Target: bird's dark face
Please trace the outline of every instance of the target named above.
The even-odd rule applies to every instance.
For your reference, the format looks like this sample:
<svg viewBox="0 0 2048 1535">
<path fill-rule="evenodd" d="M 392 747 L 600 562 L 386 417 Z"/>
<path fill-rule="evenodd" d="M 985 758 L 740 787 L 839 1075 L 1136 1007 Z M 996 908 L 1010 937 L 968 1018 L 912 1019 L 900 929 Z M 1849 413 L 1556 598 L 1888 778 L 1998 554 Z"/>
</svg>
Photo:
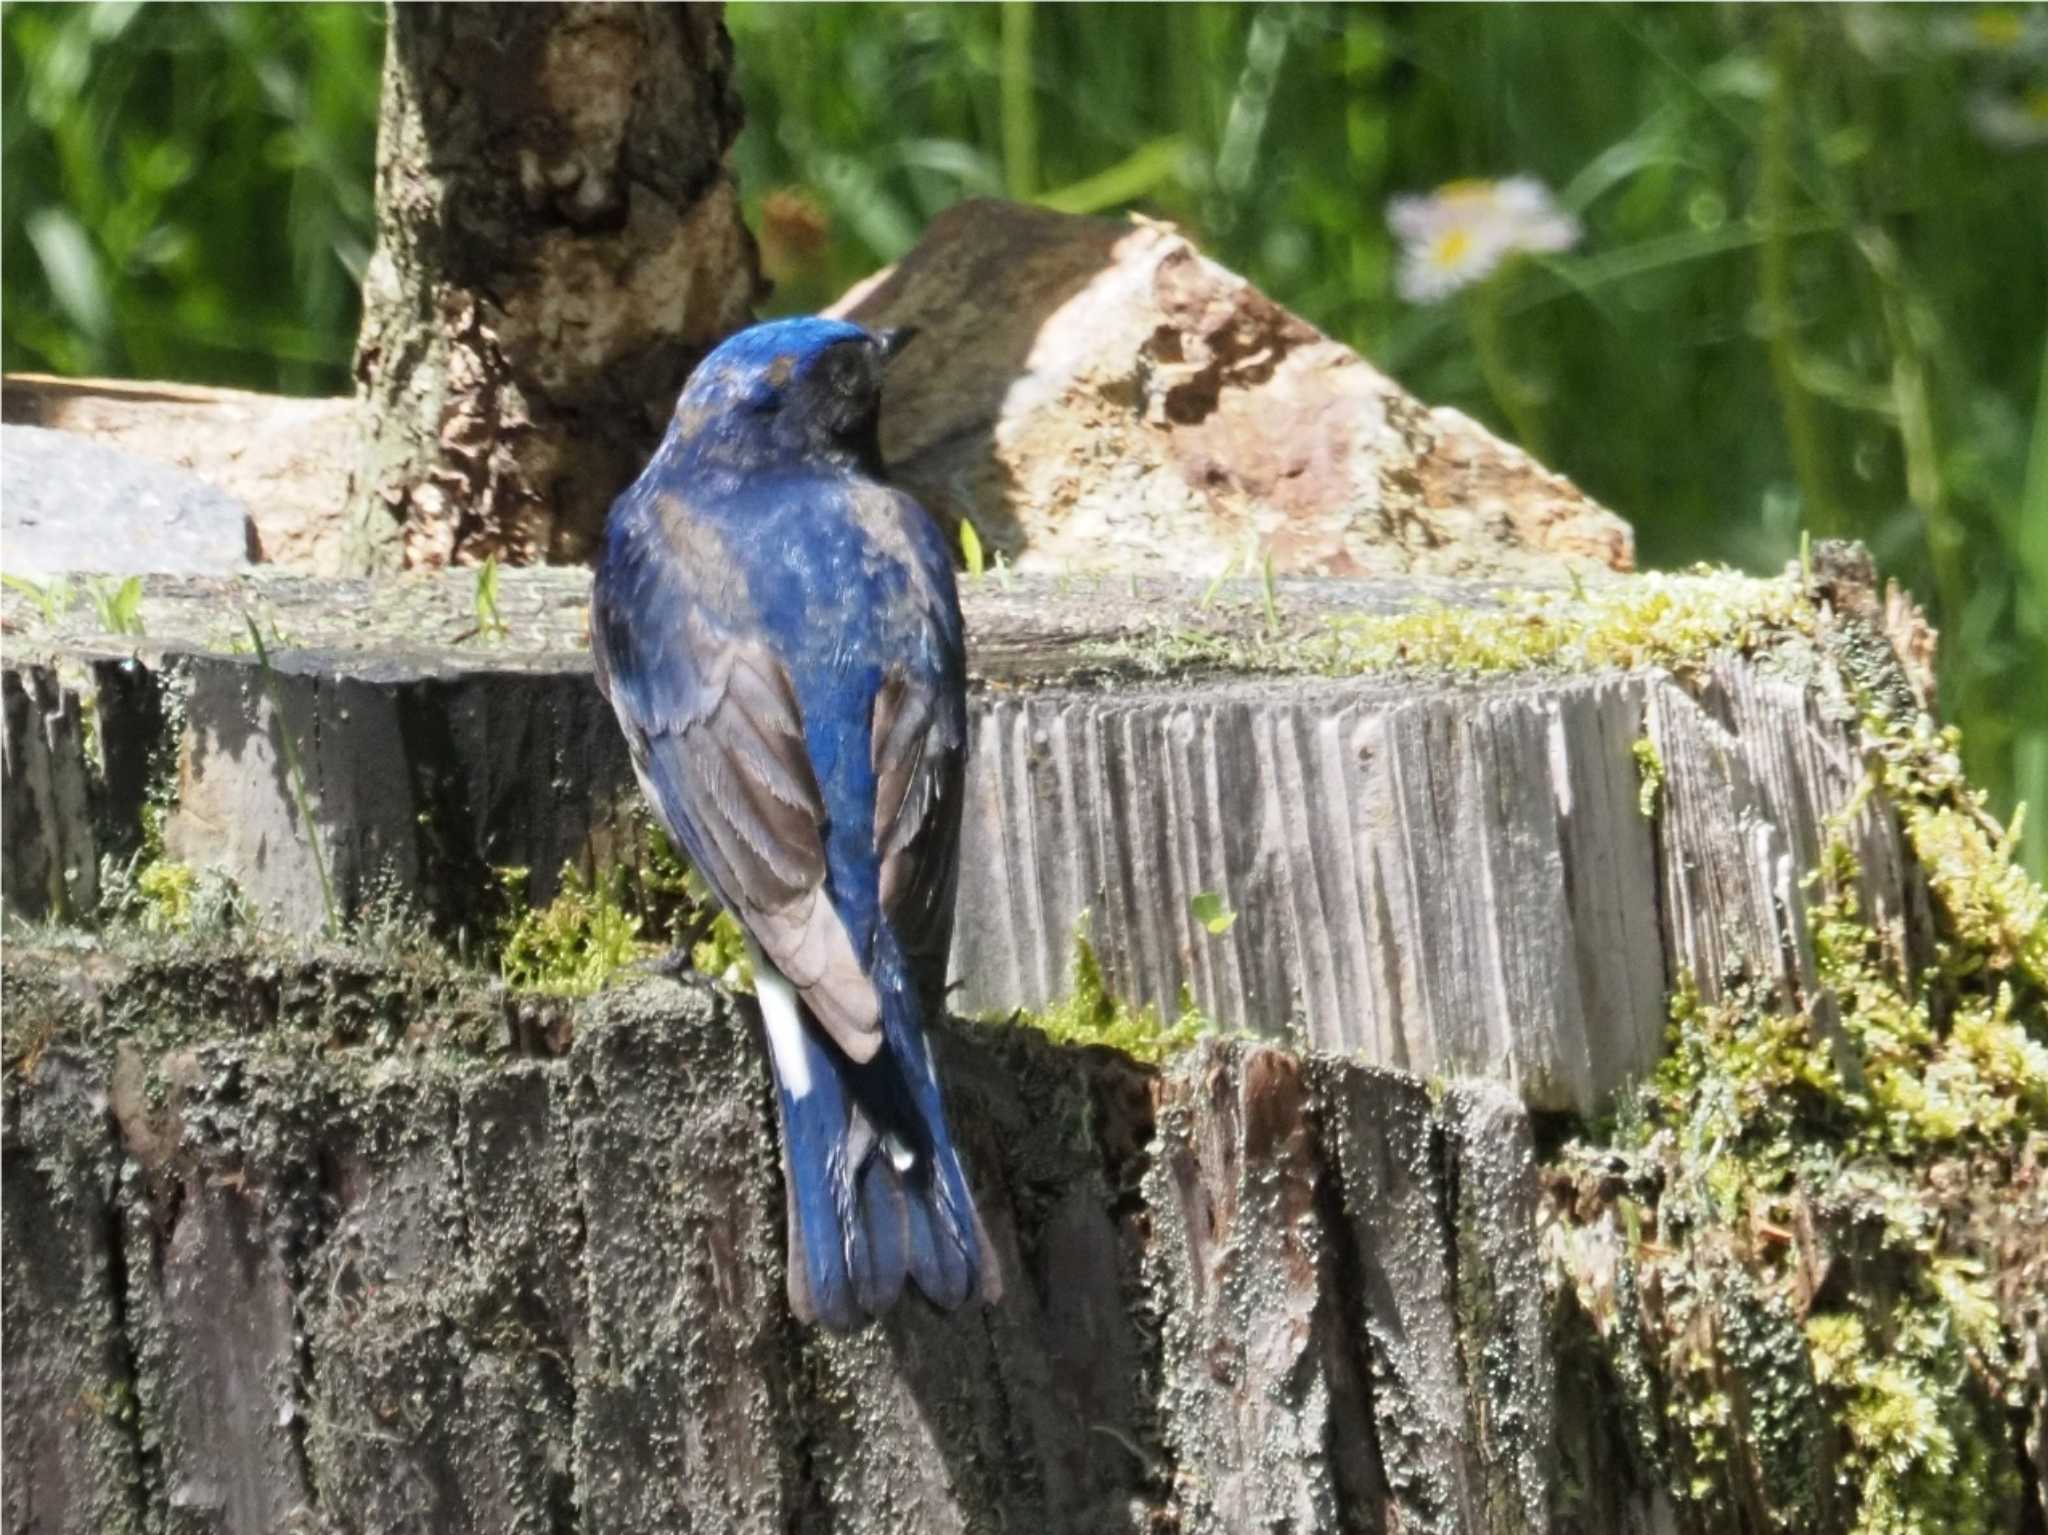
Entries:
<svg viewBox="0 0 2048 1535">
<path fill-rule="evenodd" d="M 871 332 L 850 323 L 817 317 L 803 317 L 755 325 L 729 338 L 703 360 L 685 388 L 676 411 L 676 431 L 698 455 L 737 467 L 822 461 L 879 471 L 878 423 L 883 369 L 910 334 L 906 331 Z"/>
</svg>

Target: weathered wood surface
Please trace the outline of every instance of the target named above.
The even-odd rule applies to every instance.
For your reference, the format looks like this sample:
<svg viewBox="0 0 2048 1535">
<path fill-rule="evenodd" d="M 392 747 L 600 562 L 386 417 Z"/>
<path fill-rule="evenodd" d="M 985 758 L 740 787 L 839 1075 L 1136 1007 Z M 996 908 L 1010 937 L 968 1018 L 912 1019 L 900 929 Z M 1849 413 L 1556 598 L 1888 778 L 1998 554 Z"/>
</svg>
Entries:
<svg viewBox="0 0 2048 1535">
<path fill-rule="evenodd" d="M 557 1010 L 561 1055 L 520 1053 L 519 1003 L 425 959 L 283 949 L 125 951 L 114 948 L 13 950 L 5 1089 L 6 1531 L 35 1531 L 731 1531 L 1535 1531 L 1547 1527 L 1556 1403 L 1531 1231 L 1538 1190 L 1524 1110 L 1498 1086 L 1456 1084 L 1436 1102 L 1417 1079 L 1327 1057 L 1305 1060 L 1256 1043 L 1209 1043 L 1156 1072 L 1106 1050 L 1058 1048 L 1028 1029 L 951 1024 L 937 1036 L 956 1125 L 1008 1284 L 1001 1306 L 943 1317 L 915 1302 L 849 1339 L 794 1329 L 783 1301 L 782 1209 L 766 1075 L 752 1019 L 704 991 L 653 980 Z"/>
<path fill-rule="evenodd" d="M 1183 987 L 1225 1028 L 1295 1040 L 1421 1074 L 1475 1074 L 1510 1082 L 1534 1106 L 1591 1110 L 1658 1056 L 1669 984 L 1689 971 L 1709 993 L 1738 973 L 1812 990 L 1800 878 L 1816 859 L 1822 822 L 1848 802 L 1861 776 L 1854 712 L 1827 657 L 1798 639 L 1757 655 L 1701 655 L 1675 671 L 1255 678 L 1214 670 L 1162 679 L 1131 656 L 1161 630 L 1254 631 L 1267 620 L 1258 598 L 1168 582 L 970 582 L 967 603 L 976 677 L 955 973 L 963 1011 L 1042 1005 L 1064 992 L 1074 930 L 1084 912 L 1113 986 L 1171 1010 Z M 167 853 L 229 874 L 256 910 L 290 931 L 323 924 L 322 863 L 344 912 L 388 891 L 408 897 L 450 932 L 481 921 L 495 866 L 530 866 L 542 901 L 562 865 L 631 857 L 646 832 L 619 735 L 589 676 L 581 573 L 507 573 L 499 608 L 507 636 L 479 632 L 469 577 L 420 578 L 390 586 L 284 580 L 166 581 L 152 585 L 139 640 L 48 631 L 20 597 L 8 595 L 8 903 L 26 915 L 46 910 L 49 862 L 15 843 L 64 847 L 64 866 L 90 869 L 90 838 L 131 836 L 137 794 L 93 824 L 57 786 L 88 778 L 77 733 L 30 723 L 66 717 L 59 677 L 99 698 L 97 736 L 112 760 L 159 762 Z M 1285 622 L 1310 631 L 1328 614 L 1398 612 L 1425 602 L 1485 613 L 1490 589 L 1446 583 L 1281 583 Z M 1906 925 L 1907 884 L 1893 826 L 1870 813 L 1856 823 L 1869 908 L 1883 924 Z M 1208 891 L 1239 915 L 1220 935 L 1195 918 L 1190 901 Z M 1640 741 L 1663 763 L 1664 782 L 1643 814 Z M 293 743 L 318 839 L 307 834 L 284 747 Z M 265 629 L 269 668 L 248 653 L 245 612 Z"/>
</svg>

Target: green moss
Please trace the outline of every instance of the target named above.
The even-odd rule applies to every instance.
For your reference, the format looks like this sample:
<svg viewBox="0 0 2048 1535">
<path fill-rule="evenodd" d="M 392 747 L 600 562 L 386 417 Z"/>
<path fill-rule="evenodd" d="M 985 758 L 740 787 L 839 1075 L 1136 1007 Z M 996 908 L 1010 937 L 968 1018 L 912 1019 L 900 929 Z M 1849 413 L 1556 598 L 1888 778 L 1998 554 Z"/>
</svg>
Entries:
<svg viewBox="0 0 2048 1535">
<path fill-rule="evenodd" d="M 2048 1275 L 2033 1234 L 2048 1222 L 2048 987 L 2043 986 L 2044 894 L 2012 866 L 2012 834 L 1995 826 L 1961 776 L 1954 736 L 1874 717 L 1866 723 L 1870 784 L 1836 819 L 1807 888 L 1817 995 L 1791 999 L 1765 984 L 1729 979 L 1714 997 L 1683 976 L 1671 1000 L 1670 1054 L 1601 1144 L 1575 1143 L 1558 1156 L 1552 1271 L 1595 1323 L 1585 1334 L 1626 1394 L 1625 1440 L 1667 1480 L 1689 1530 L 1841 1531 L 1848 1535 L 1989 1535 L 2013 1526 L 2022 1485 L 2005 1414 L 2031 1387 L 2021 1364 L 2026 1301 Z M 1912 956 L 1864 911 L 1849 831 L 1878 794 L 1897 817 L 1931 894 L 1940 943 L 1934 954 Z"/>
<path fill-rule="evenodd" d="M 1962 770 L 1960 740 L 1955 729 L 1936 731 L 1922 719 L 1905 724 L 1874 716 L 1865 725 L 1873 740 L 1880 782 L 1900 811 L 1904 829 L 1950 928 L 1944 962 L 1967 980 L 1976 966 L 2019 978 L 2037 994 L 2048 993 L 2048 894 L 2013 861 L 2026 810 L 2022 805 L 2009 827 L 2001 828 L 1986 808 L 1983 794 L 1969 785 Z"/>
<path fill-rule="evenodd" d="M 1205 669 L 1346 676 L 1405 669 L 1480 674 L 1542 670 L 1572 671 L 1695 666 L 1718 652 L 1756 650 L 1789 635 L 1814 633 L 1813 608 L 1797 578 L 1757 579 L 1724 570 L 1681 575 L 1647 574 L 1619 584 L 1567 591 L 1507 590 L 1496 594 L 1497 608 L 1427 604 L 1397 613 L 1324 616 L 1311 626 L 1290 628 L 1267 613 L 1265 622 L 1203 630 L 1169 629 L 1118 642 L 1106 654 L 1157 673 Z"/>
<path fill-rule="evenodd" d="M 701 876 L 679 856 L 666 835 L 650 823 L 645 826 L 647 851 L 637 867 L 638 905 L 650 914 L 670 947 L 689 946 L 693 970 L 735 991 L 752 993 L 754 980 L 743 933 L 737 921 L 719 905 Z"/>
<path fill-rule="evenodd" d="M 1169 1023 L 1155 1005 L 1136 1006 L 1110 991 L 1088 933 L 1090 913 L 1084 911 L 1075 926 L 1071 986 L 1067 996 L 1038 1012 L 1020 1010 L 1007 1016 L 1007 1021 L 1034 1028 L 1060 1044 L 1105 1045 L 1142 1061 L 1156 1064 L 1193 1045 L 1204 1035 L 1216 1032 L 1213 1022 L 1196 1006 L 1191 993 L 1184 987 L 1177 1016 Z"/>
<path fill-rule="evenodd" d="M 1636 739 L 1632 744 L 1631 751 L 1638 768 L 1639 786 L 1638 809 L 1645 819 L 1654 819 L 1659 799 L 1666 781 L 1666 769 L 1654 740 L 1646 735 Z"/>
<path fill-rule="evenodd" d="M 726 911 L 720 909 L 711 917 L 706 935 L 693 944 L 691 950 L 692 967 L 699 973 L 719 982 L 730 990 L 752 994 L 754 979 L 743 933 L 737 921 Z"/>
<path fill-rule="evenodd" d="M 1938 1535 L 1949 1530 L 1991 1533 L 2005 1527 L 1999 1520 L 2019 1493 L 2018 1479 L 2007 1455 L 1998 1403 L 1975 1388 L 1975 1373 L 1957 1318 L 1991 1309 L 1980 1285 L 1966 1284 L 1963 1300 L 1900 1304 L 1879 1318 L 1882 1338 L 1854 1311 L 1831 1311 L 1810 1316 L 1804 1330 L 1816 1375 L 1844 1432 L 1838 1475 L 1855 1510 L 1854 1535 Z"/>
<path fill-rule="evenodd" d="M 192 914 L 192 900 L 196 879 L 195 871 L 188 864 L 166 859 L 159 859 L 143 866 L 136 875 L 135 886 L 145 905 L 142 920 L 145 929 L 155 931 L 180 931 L 190 926 Z"/>
<path fill-rule="evenodd" d="M 649 826 L 636 855 L 612 864 L 590 879 L 565 864 L 556 898 L 543 908 L 529 908 L 524 899 L 530 871 L 512 866 L 498 869 L 506 914 L 500 925 L 498 960 L 501 976 L 516 990 L 578 996 L 598 991 L 622 971 L 676 948 L 688 948 L 694 970 L 735 990 L 751 990 L 753 977 L 738 923 L 717 907 L 705 883 L 676 854 L 664 836 Z"/>
<path fill-rule="evenodd" d="M 641 917 L 626 910 L 622 902 L 623 878 L 620 873 L 586 882 L 571 866 L 564 866 L 559 894 L 547 906 L 526 909 L 508 923 L 499 955 L 500 972 L 511 989 L 559 995 L 580 995 L 597 991 L 622 970 L 651 956 L 656 948 L 640 938 Z M 523 894 L 530 870 L 509 866 L 498 871 L 509 893 Z"/>
</svg>

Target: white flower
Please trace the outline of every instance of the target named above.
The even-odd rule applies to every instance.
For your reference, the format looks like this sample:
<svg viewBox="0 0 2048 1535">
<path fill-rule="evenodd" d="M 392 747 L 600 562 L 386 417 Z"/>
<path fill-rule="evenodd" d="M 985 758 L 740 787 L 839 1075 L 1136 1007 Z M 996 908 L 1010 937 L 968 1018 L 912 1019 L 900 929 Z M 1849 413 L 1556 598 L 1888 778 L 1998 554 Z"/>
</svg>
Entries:
<svg viewBox="0 0 2048 1535">
<path fill-rule="evenodd" d="M 1397 291 L 1410 303 L 1432 303 L 1487 277 L 1513 252 L 1559 252 L 1573 247 L 1582 235 L 1578 221 L 1558 207 L 1549 189 L 1533 177 L 1519 176 L 1497 181 L 1478 179 L 1451 182 L 1426 195 L 1398 195 L 1388 204 L 1387 219 L 1403 247 L 1396 277 Z"/>
<path fill-rule="evenodd" d="M 1998 148 L 2017 150 L 2032 148 L 2048 143 L 2048 87 L 2035 86 L 2016 93 L 1987 88 L 1974 93 L 1968 104 L 1969 120 L 1979 137 Z"/>
</svg>

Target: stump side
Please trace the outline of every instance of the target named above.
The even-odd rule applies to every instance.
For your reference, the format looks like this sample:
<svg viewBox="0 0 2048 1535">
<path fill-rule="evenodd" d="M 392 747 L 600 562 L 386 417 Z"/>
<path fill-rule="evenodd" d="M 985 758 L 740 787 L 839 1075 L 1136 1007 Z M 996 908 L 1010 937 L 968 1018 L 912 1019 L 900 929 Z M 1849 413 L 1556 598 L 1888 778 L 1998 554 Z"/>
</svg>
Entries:
<svg viewBox="0 0 2048 1535">
<path fill-rule="evenodd" d="M 1082 920 L 1113 991 L 1171 1016 L 1187 995 L 1220 1028 L 1301 1042 L 1422 1074 L 1481 1074 L 1511 1083 L 1533 1107 L 1592 1111 L 1659 1057 L 1670 988 L 1688 974 L 1712 997 L 1740 978 L 1814 991 L 1800 880 L 1863 777 L 1856 701 L 1825 645 L 1823 608 L 1789 584 L 1639 579 L 1576 598 L 1427 583 L 1282 583 L 1271 606 L 1247 590 L 1053 581 L 970 582 L 975 678 L 954 974 L 963 1011 L 1043 1009 L 1065 993 Z M 651 833 L 617 729 L 588 672 L 580 575 L 508 571 L 487 614 L 467 577 L 397 583 L 185 580 L 150 585 L 139 642 L 59 628 L 8 662 L 9 831 L 8 902 L 27 916 L 54 911 L 51 867 L 94 873 L 99 853 L 140 843 L 135 817 L 153 803 L 162 860 L 231 881 L 248 912 L 282 931 L 312 932 L 376 904 L 411 906 L 458 946 L 487 945 L 503 913 L 504 869 L 523 868 L 536 906 L 555 899 L 566 866 L 588 879 L 645 859 Z M 1895 827 L 1867 806 L 1850 828 L 1870 909 L 1905 929 L 1917 921 Z M 90 701 L 100 751 L 157 767 L 150 793 L 102 791 L 81 730 L 62 725 Z M 1691 616 L 1667 637 L 1629 627 L 1666 608 Z"/>
<path fill-rule="evenodd" d="M 1503 1099 L 1483 1199 L 1452 1190 L 1433 1151 L 1469 1119 L 1408 1078 L 1251 1044 L 1209 1043 L 1158 1072 L 1097 1048 L 1056 1048 L 1026 1029 L 950 1024 L 938 1030 L 940 1067 L 1008 1292 L 999 1306 L 943 1316 L 914 1301 L 850 1338 L 795 1329 L 783 1301 L 782 1203 L 765 1066 L 750 1011 L 662 981 L 559 1004 L 491 992 L 421 956 L 121 945 L 10 953 L 7 1487 L 12 1529 L 138 1528 L 196 1518 L 226 1528 L 550 1530 L 577 1516 L 609 1531 L 720 1529 L 1243 1529 L 1245 1519 L 1286 1518 L 1297 1528 L 1540 1529 L 1470 1516 L 1543 1459 L 1554 1408 L 1541 1370 L 1507 1386 L 1482 1364 L 1543 1331 L 1541 1286 L 1497 1284 L 1486 1308 L 1462 1303 L 1454 1244 L 1490 1252 L 1523 1245 L 1537 1186 L 1521 1109 Z M 514 1052 L 520 1009 L 556 1010 L 574 1039 L 557 1055 Z M 1454 1485 L 1418 1475 L 1411 1411 L 1465 1466 Z M 1365 1165 L 1410 1169 L 1407 1202 L 1387 1210 Z M 1412 1258 L 1385 1268 L 1365 1238 L 1396 1233 Z M 1412 1334 L 1463 1363 L 1389 1349 Z M 76 1402 L 111 1404 L 80 1439 Z"/>
</svg>

